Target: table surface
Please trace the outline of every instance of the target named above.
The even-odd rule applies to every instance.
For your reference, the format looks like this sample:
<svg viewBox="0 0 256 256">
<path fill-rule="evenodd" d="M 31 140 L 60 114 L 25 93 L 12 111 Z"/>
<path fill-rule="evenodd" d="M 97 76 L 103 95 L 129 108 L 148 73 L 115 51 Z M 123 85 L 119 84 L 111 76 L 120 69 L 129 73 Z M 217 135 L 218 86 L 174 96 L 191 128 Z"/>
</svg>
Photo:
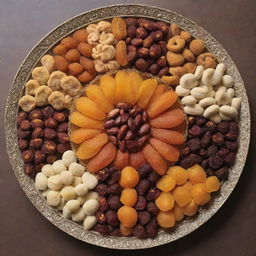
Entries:
<svg viewBox="0 0 256 256">
<path fill-rule="evenodd" d="M 1 120 L 0 125 L 0 193 L 1 197 L 0 204 L 0 256 L 33 255 L 41 256 L 62 255 L 119 255 L 121 252 L 93 246 L 77 240 L 60 231 L 41 215 L 26 197 L 19 185 L 14 175 L 6 152 L 4 140 L 4 109 L 8 92 L 15 74 L 22 61 L 34 45 L 46 34 L 56 26 L 66 20 L 82 12 L 101 6 L 119 3 L 121 1 L 97 0 L 43 0 L 0 0 L 0 76 L 1 80 L 0 109 Z M 256 108 L 255 104 L 256 98 L 254 62 L 256 55 L 256 24 L 255 20 L 256 8 L 256 0 L 235 0 L 231 1 L 221 0 L 194 0 L 172 1 L 167 0 L 149 1 L 141 0 L 140 3 L 155 5 L 175 11 L 191 19 L 204 28 L 220 42 L 231 56 L 240 71 L 245 83 L 251 104 L 252 132 L 250 149 L 244 171 L 236 188 L 229 199 L 216 215 L 200 228 L 186 237 L 168 245 L 143 251 L 133 251 L 132 255 L 140 255 L 144 253 L 151 255 L 157 254 L 201 256 L 222 256 L 226 255 L 237 256 L 256 256 L 256 251 L 255 239 L 256 235 L 256 206 L 255 202 L 256 186 L 256 172 L 253 168 L 256 164 L 255 151 L 253 158 L 256 142 L 255 121 Z M 130 251 L 121 251 L 122 255 L 131 255 Z M 123 1 L 123 3 L 130 3 L 130 1 Z"/>
</svg>

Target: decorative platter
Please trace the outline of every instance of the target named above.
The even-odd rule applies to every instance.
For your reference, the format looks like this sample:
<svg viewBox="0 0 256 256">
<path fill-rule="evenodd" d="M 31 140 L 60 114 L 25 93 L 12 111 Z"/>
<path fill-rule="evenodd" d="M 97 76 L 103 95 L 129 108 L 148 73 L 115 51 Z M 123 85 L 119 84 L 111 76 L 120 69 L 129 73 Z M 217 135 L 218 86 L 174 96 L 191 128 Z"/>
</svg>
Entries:
<svg viewBox="0 0 256 256">
<path fill-rule="evenodd" d="M 204 223 L 209 220 L 220 208 L 227 199 L 236 185 L 244 167 L 250 141 L 250 111 L 245 86 L 236 66 L 228 54 L 216 40 L 202 28 L 188 19 L 174 12 L 161 8 L 145 5 L 115 5 L 115 6 L 102 7 L 94 10 L 85 12 L 65 22 L 46 35 L 33 49 L 20 66 L 9 93 L 5 112 L 5 136 L 6 136 L 6 146 L 13 169 L 20 185 L 28 197 L 38 210 L 52 223 L 60 229 L 79 240 L 102 247 L 112 248 L 112 249 L 142 249 L 166 244 L 183 237 L 198 228 Z M 49 96 L 52 92 L 54 85 L 49 89 L 49 77 L 46 79 L 41 77 L 42 70 L 35 71 L 41 61 L 43 68 L 51 69 L 51 63 L 48 65 L 48 59 L 40 60 L 45 54 L 53 55 L 55 59 L 54 67 L 59 71 L 67 72 L 69 78 L 73 75 L 79 79 L 67 80 L 63 83 L 62 89 L 55 91 L 57 92 L 50 100 L 50 95 L 46 104 L 50 103 L 59 114 L 68 113 L 64 111 L 63 113 L 59 104 L 63 104 L 57 100 L 60 93 L 64 100 L 63 94 L 66 95 L 68 100 L 73 93 L 73 97 L 77 99 L 76 104 L 70 107 L 71 117 L 66 116 L 66 122 L 72 123 L 72 125 L 69 124 L 69 132 L 67 128 L 64 129 L 64 124 L 61 126 L 61 122 L 58 119 L 63 116 L 56 116 L 54 123 L 57 119 L 60 124 L 58 124 L 58 138 L 61 144 L 60 148 L 57 147 L 58 153 L 57 159 L 60 157 L 60 154 L 66 152 L 60 149 L 66 143 L 66 136 L 71 136 L 73 148 L 77 155 L 81 164 L 84 164 L 88 175 L 94 176 L 88 173 L 87 171 L 98 172 L 107 166 L 98 166 L 97 160 L 101 157 L 102 161 L 99 161 L 101 163 L 105 161 L 111 162 L 115 158 L 113 162 L 122 169 L 121 178 L 119 177 L 120 186 L 128 190 L 136 185 L 127 185 L 131 180 L 128 178 L 128 181 L 122 176 L 139 175 L 132 164 L 130 155 L 138 153 L 138 149 L 148 162 L 148 165 L 158 173 L 164 176 L 161 178 L 159 176 L 157 183 L 154 183 L 158 187 L 156 189 L 164 195 L 164 197 L 171 194 L 173 204 L 170 208 L 168 203 L 170 198 L 162 201 L 159 198 L 161 194 L 154 200 L 160 210 L 156 218 L 152 212 L 154 211 L 147 208 L 147 211 L 142 207 L 142 210 L 138 204 L 135 205 L 135 210 L 128 207 L 130 202 L 127 202 L 127 198 L 121 198 L 121 201 L 125 205 L 121 207 L 121 202 L 119 208 L 129 208 L 133 217 L 134 211 L 137 219 L 137 209 L 139 215 L 137 225 L 136 223 L 133 225 L 125 220 L 125 210 L 122 213 L 118 210 L 118 219 L 125 228 L 120 232 L 119 228 L 116 228 L 117 224 L 112 227 L 111 231 L 98 233 L 100 228 L 104 227 L 106 221 L 97 222 L 93 212 L 88 207 L 82 206 L 79 209 L 76 206 L 77 200 L 76 197 L 79 196 L 80 200 L 84 200 L 83 203 L 86 204 L 87 201 L 83 198 L 88 190 L 88 188 L 93 190 L 95 186 L 88 185 L 86 192 L 83 190 L 85 185 L 81 183 L 89 182 L 82 174 L 85 170 L 82 168 L 82 173 L 79 173 L 81 170 L 81 165 L 76 163 L 80 169 L 73 169 L 70 166 L 76 164 L 71 161 L 71 165 L 64 153 L 61 164 L 69 162 L 67 166 L 62 168 L 67 168 L 69 166 L 69 171 L 65 171 L 65 175 L 55 170 L 59 170 L 60 163 L 51 165 L 56 159 L 53 155 L 50 147 L 53 144 L 43 145 L 43 156 L 39 155 L 38 158 L 48 159 L 47 161 L 43 160 L 41 161 L 35 158 L 35 155 L 31 156 L 35 158 L 33 161 L 38 161 L 32 168 L 30 164 L 32 160 L 28 160 L 26 157 L 31 157 L 26 155 L 24 152 L 36 154 L 37 151 L 32 151 L 30 149 L 34 147 L 36 149 L 35 140 L 28 145 L 27 139 L 30 135 L 22 135 L 30 129 L 41 126 L 37 126 L 36 122 L 32 123 L 31 118 L 22 124 L 23 126 L 20 128 L 21 123 L 18 123 L 18 136 L 17 136 L 17 114 L 20 115 L 19 105 L 26 112 L 30 114 L 36 108 L 35 105 L 40 106 L 40 110 L 45 116 L 45 111 L 50 109 L 46 109 L 43 99 L 41 98 L 41 94 L 49 93 Z M 143 94 L 145 97 L 138 96 L 134 102 L 132 97 L 126 100 L 129 102 L 128 107 L 123 105 L 124 99 L 126 97 L 122 90 L 119 93 L 123 101 L 115 102 L 116 107 L 114 110 L 122 116 L 126 111 L 130 117 L 134 117 L 133 112 L 136 110 L 136 107 L 133 107 L 134 104 L 139 104 L 142 109 L 138 110 L 139 116 L 138 119 L 143 117 L 143 122 L 139 124 L 135 133 L 128 121 L 128 125 L 126 123 L 122 125 L 126 126 L 124 129 L 131 129 L 131 133 L 140 141 L 141 136 L 146 134 L 148 137 L 145 137 L 139 149 L 137 144 L 134 146 L 134 143 L 129 144 L 128 140 L 123 143 L 124 139 L 120 131 L 123 126 L 121 128 L 114 127 L 119 135 L 112 136 L 116 132 L 111 129 L 113 126 L 110 123 L 114 121 L 111 119 L 115 114 L 110 114 L 111 107 L 98 101 L 97 95 L 99 86 L 92 85 L 91 79 L 96 85 L 105 73 L 110 74 L 108 79 L 112 81 L 116 80 L 116 85 L 121 76 L 119 71 L 111 71 L 111 69 L 119 69 L 120 65 L 125 68 L 122 74 L 124 76 L 130 72 L 130 69 L 135 65 L 136 69 L 141 69 L 132 73 L 132 79 L 129 82 L 137 79 L 142 82 L 143 79 L 145 82 L 148 77 L 152 77 L 153 83 L 149 83 L 155 90 L 156 86 L 166 88 L 164 89 L 165 96 L 162 97 L 162 94 L 157 95 L 163 100 L 155 103 L 149 102 L 152 93 L 145 90 Z M 91 30 L 87 30 L 86 36 L 89 43 L 89 36 L 92 44 L 94 47 L 91 54 L 93 56 L 96 71 L 90 79 L 86 80 L 90 74 L 87 72 L 91 68 L 84 68 L 88 63 L 84 63 L 80 60 L 80 64 L 77 61 L 74 52 L 83 55 L 81 58 L 85 58 L 85 61 L 88 60 L 87 53 L 83 53 L 83 49 L 79 48 L 80 53 L 76 49 L 68 56 L 65 51 L 65 58 L 68 59 L 67 65 L 74 64 L 73 66 L 68 66 L 68 70 L 62 66 L 64 57 L 59 53 L 56 54 L 56 46 L 60 46 L 59 41 L 68 36 L 77 30 L 87 27 L 90 24 L 98 24 L 102 20 L 109 21 L 110 23 L 101 23 L 102 29 L 99 34 L 100 42 L 104 45 L 104 40 L 111 40 L 108 36 L 108 32 L 113 32 L 115 39 L 112 43 L 106 43 L 108 45 L 106 49 L 115 49 L 116 52 L 119 50 L 120 54 L 113 55 L 113 62 L 103 62 L 112 58 L 107 55 L 104 58 L 101 55 L 104 51 L 101 45 L 97 48 L 100 43 L 96 43 L 99 39 L 94 38 L 95 35 L 90 35 L 94 33 L 96 26 L 91 25 Z M 191 161 L 191 156 L 188 161 L 183 149 L 180 149 L 179 147 L 165 146 L 174 151 L 167 155 L 167 153 L 161 150 L 161 145 L 167 145 L 166 143 L 170 140 L 162 137 L 165 137 L 160 130 L 164 130 L 163 128 L 170 128 L 174 125 L 166 127 L 166 122 L 159 119 L 159 116 L 164 115 L 159 112 L 162 110 L 168 112 L 169 107 L 172 110 L 169 100 L 175 102 L 175 110 L 183 111 L 188 115 L 184 123 L 186 127 L 182 130 L 183 136 L 186 138 L 185 146 L 188 146 L 191 155 L 194 155 L 194 164 L 202 164 L 205 167 L 205 173 L 202 168 L 198 171 L 198 165 L 192 170 L 191 164 L 187 162 Z M 74 140 L 78 144 L 82 143 L 72 139 L 72 134 L 76 131 L 77 126 L 80 126 L 80 118 L 85 117 L 79 112 L 85 112 L 92 116 L 91 107 L 99 108 L 94 111 L 99 117 L 97 121 L 93 120 L 88 127 L 102 129 L 102 124 L 100 120 L 104 119 L 104 125 L 106 132 L 97 140 L 97 143 L 103 143 L 102 146 L 105 151 L 102 153 L 114 150 L 115 153 L 112 160 L 102 158 L 101 151 L 89 152 L 87 148 L 92 145 L 87 143 L 85 147 L 87 149 L 81 149 L 80 145 L 74 145 Z M 133 23 L 135 21 L 131 19 L 127 20 L 128 17 L 145 18 L 150 20 L 150 22 L 163 21 L 159 23 L 159 29 L 164 33 L 164 28 L 162 29 L 163 24 L 168 24 L 168 34 L 170 29 L 172 35 L 165 40 L 167 44 L 167 55 L 166 52 L 163 54 L 163 48 L 162 53 L 157 54 L 159 47 L 156 49 L 150 49 L 150 42 L 149 45 L 143 43 L 151 31 L 150 25 L 142 23 L 146 21 L 143 19 L 136 21 L 136 26 Z M 175 168 L 170 166 L 179 165 L 188 170 L 189 181 L 185 181 L 195 188 L 191 193 L 185 192 L 183 185 L 186 183 L 181 181 L 171 174 L 176 173 L 176 170 L 168 172 L 169 175 L 164 175 L 167 171 L 165 165 L 168 159 L 168 167 Z M 124 46 L 131 49 L 135 46 L 135 49 L 139 48 L 138 45 L 144 44 L 143 51 L 139 52 L 135 63 L 127 61 L 126 50 L 125 50 L 126 59 L 122 59 L 123 52 L 121 42 L 119 46 L 117 40 L 124 39 L 122 42 L 127 45 Z M 216 150 L 214 153 L 218 154 L 220 151 L 222 154 L 211 156 L 209 159 L 204 155 L 210 154 L 208 148 L 205 145 L 201 151 L 202 138 L 206 138 L 206 133 L 211 134 L 212 125 L 219 131 L 211 135 L 211 150 Z M 217 86 L 211 88 L 219 88 L 211 91 L 214 91 L 213 95 L 201 96 L 199 94 L 204 93 L 203 91 L 198 91 L 208 86 L 205 82 L 207 80 L 214 81 L 215 77 L 221 85 L 214 82 L 211 82 Z M 146 223 L 152 223 L 151 219 L 145 221 L 145 218 L 151 216 L 158 224 L 153 224 L 164 228 L 150 238 L 150 232 Z M 123 171 L 125 168 L 120 166 L 120 162 L 124 161 L 123 158 L 117 162 L 116 150 L 118 150 L 120 156 L 128 152 L 128 161 L 133 167 L 125 167 L 129 169 L 125 175 Z M 127 39 L 127 34 L 123 35 L 117 31 L 122 28 L 122 23 L 126 19 L 127 31 L 129 30 L 128 34 L 133 34 L 131 27 L 137 29 L 133 37 Z M 207 204 L 205 206 L 199 207 L 198 214 L 192 213 L 186 208 L 193 201 L 194 207 L 197 207 L 196 202 L 199 205 Z M 49 186 L 49 181 L 52 174 L 50 174 L 52 166 L 54 166 L 55 176 L 59 178 L 62 175 L 61 185 L 58 187 L 58 181 L 52 179 Z M 162 168 L 155 164 L 155 161 L 149 158 L 155 151 L 157 156 L 159 152 L 159 158 L 161 160 Z M 183 220 L 178 222 L 179 217 L 176 214 L 180 215 L 173 209 L 176 207 L 182 209 L 182 219 L 185 212 L 185 215 L 190 215 L 191 217 L 185 217 Z M 231 125 L 235 126 L 235 130 L 238 130 L 237 122 L 240 130 L 239 136 L 227 132 L 227 129 L 230 129 Z M 51 134 L 51 128 L 55 127 L 50 125 L 45 125 L 49 134 L 44 136 L 48 139 L 52 136 L 56 139 L 56 133 Z M 150 130 L 150 123 L 153 127 L 151 132 L 154 134 L 155 138 L 150 138 L 151 135 L 147 135 L 147 131 L 144 132 L 142 128 L 143 124 L 145 129 L 149 127 Z M 78 81 L 80 87 L 82 84 L 86 90 L 82 89 L 79 93 L 73 93 L 73 90 Z M 185 62 L 193 63 L 193 71 L 190 72 L 186 69 L 184 71 Z M 213 192 L 212 197 L 210 196 L 210 192 L 217 191 L 219 188 L 215 187 L 218 178 L 222 180 L 219 192 Z M 98 230 L 85 230 L 91 228 L 93 225 L 90 224 L 92 220 L 98 223 Z M 161 75 L 162 81 L 159 80 L 160 67 L 169 67 L 164 70 L 168 72 Z M 156 61 L 155 53 L 157 56 L 164 55 L 165 64 L 162 66 L 160 58 Z M 197 57 L 197 62 L 195 62 L 195 55 L 205 54 L 202 63 Z M 172 160 L 174 155 L 177 153 L 182 155 L 183 158 L 178 160 Z M 68 185 L 71 183 L 67 181 L 69 175 L 68 172 L 72 172 L 72 183 L 74 187 Z M 39 163 L 42 164 L 43 161 L 49 166 L 44 171 L 40 172 L 43 165 L 36 164 Z M 105 27 L 112 22 L 112 31 L 104 31 Z M 111 205 L 111 211 L 117 210 L 114 202 L 107 201 Z M 38 88 L 34 88 L 41 86 L 41 94 L 30 92 Z M 25 174 L 22 166 L 24 166 L 23 159 L 27 164 L 24 165 L 33 169 L 27 169 Z M 145 97 L 148 97 L 148 109 L 144 111 L 145 104 Z M 112 179 L 101 188 L 108 188 L 112 184 Z M 145 69 L 139 64 L 148 63 L 152 57 L 153 61 L 149 63 Z M 104 112 L 109 116 L 106 121 L 105 115 L 102 111 L 105 107 L 110 109 Z M 113 17 L 124 17 L 121 21 L 117 19 L 113 25 Z M 176 93 L 180 97 L 176 103 L 176 99 L 173 101 L 174 94 Z M 105 192 L 101 191 L 99 185 L 96 188 L 99 188 L 96 190 L 102 196 Z M 47 180 L 49 189 L 46 190 L 43 179 Z M 64 207 L 66 207 L 67 200 L 70 203 L 68 204 L 68 212 L 64 213 Z M 211 61 L 215 62 L 213 65 L 212 62 L 208 65 L 205 60 L 209 57 Z M 31 79 L 30 76 L 32 71 L 33 83 L 31 82 L 28 86 L 28 79 Z M 220 79 L 213 76 L 213 74 L 221 73 Z M 208 97 L 212 103 L 201 101 Z M 181 43 L 181 48 L 185 50 L 181 54 L 178 48 Z M 196 41 L 200 46 L 191 44 L 190 41 Z M 199 136 L 201 141 L 196 149 L 194 145 L 198 143 Z M 221 145 L 225 144 L 225 151 L 221 151 Z M 215 177 L 212 179 L 204 178 L 204 175 Z M 62 208 L 56 208 L 51 206 L 58 206 L 63 202 Z M 106 139 L 112 141 L 107 144 L 102 142 Z M 140 198 L 144 193 L 137 189 Z M 85 123 L 91 121 L 92 119 L 82 119 Z M 29 176 L 36 175 L 36 187 L 34 179 Z M 159 141 L 162 139 L 166 141 L 159 146 Z M 199 176 L 193 177 L 192 173 L 200 173 Z M 21 152 L 24 154 L 21 156 L 20 149 L 29 149 Z M 32 138 L 40 138 L 40 136 L 32 135 Z M 136 224 L 136 232 L 131 228 Z M 224 154 L 230 154 L 231 160 Z M 78 183 L 74 184 L 73 178 L 76 179 Z M 49 191 L 42 194 L 40 190 Z M 118 64 L 118 68 L 110 68 Z M 100 185 L 104 183 L 104 179 L 100 181 Z M 218 96 L 224 90 L 224 95 L 222 93 L 219 99 Z M 205 67 L 200 71 L 200 65 Z M 129 90 L 132 90 L 132 85 L 129 85 Z M 38 116 L 36 120 L 43 121 Z M 146 195 L 143 200 L 149 200 Z M 90 220 L 84 221 L 88 217 L 92 218 Z M 56 58 L 56 55 L 60 54 L 59 59 Z M 204 160 L 207 160 L 207 164 L 203 164 Z M 207 196 L 201 200 L 200 196 Z M 132 232 L 136 236 L 128 235 Z M 81 42 L 77 33 L 78 42 Z M 66 44 L 64 40 L 61 47 Z M 114 32 L 115 25 L 118 29 Z M 179 86 L 181 91 L 174 86 Z M 230 98 L 226 101 L 227 94 Z M 91 103 L 94 98 L 96 103 Z M 108 144 L 112 149 L 107 149 Z M 177 24 L 169 27 L 169 24 Z M 41 168 L 35 171 L 33 168 Z M 107 220 L 109 227 L 111 222 Z M 141 169 L 139 174 L 142 178 Z M 158 42 L 159 39 L 155 39 L 155 42 Z M 168 42 L 173 38 L 173 42 Z M 105 65 L 101 67 L 95 65 Z M 154 80 L 154 76 L 159 76 Z M 26 93 L 24 87 L 26 83 Z M 126 148 L 122 148 L 124 143 Z M 195 160 L 195 155 L 197 155 L 197 160 Z M 174 70 L 172 68 L 180 67 Z M 81 68 L 80 72 L 76 70 Z M 45 86 L 44 84 L 48 83 L 48 86 Z M 163 104 L 163 101 L 166 101 L 166 104 Z M 74 118 L 75 115 L 81 115 Z M 88 133 L 85 137 L 88 139 Z M 68 148 L 70 154 L 71 148 Z M 236 151 L 236 160 L 234 160 Z M 142 215 L 141 210 L 145 212 Z M 106 173 L 101 171 L 100 174 Z M 167 64 L 165 55 L 167 56 Z M 203 134 L 201 138 L 200 132 Z M 42 180 L 40 176 L 44 176 Z M 81 221 L 85 222 L 81 225 Z M 123 234 L 127 232 L 127 236 Z M 89 104 L 87 109 L 86 104 Z M 52 162 L 49 159 L 54 159 Z M 170 186 L 169 190 L 166 187 Z M 170 67 L 170 74 L 168 73 Z M 184 73 L 191 73 L 190 75 Z M 90 99 L 85 97 L 87 95 Z M 96 137 L 101 135 L 94 135 Z M 227 178 L 227 171 L 229 174 Z M 204 191 L 199 190 L 203 188 Z M 135 191 L 137 199 L 137 192 Z M 175 206 L 174 206 L 174 199 L 175 199 Z M 63 215 L 61 214 L 63 208 Z M 83 217 L 80 219 L 82 213 Z M 50 74 L 53 70 L 49 71 Z M 42 90 L 43 85 L 45 88 Z M 174 182 L 172 187 L 171 183 Z M 61 192 L 58 191 L 62 188 Z M 186 36 L 189 35 L 189 39 Z M 168 58 L 168 54 L 171 56 Z M 148 56 L 144 58 L 144 55 Z M 138 58 L 141 60 L 138 62 Z M 86 70 L 82 73 L 82 70 Z M 174 117 L 174 123 L 176 120 Z M 28 123 L 28 127 L 25 126 Z M 173 141 L 171 144 L 175 144 Z M 162 182 L 158 182 L 160 179 Z M 90 200 L 96 200 L 95 198 Z M 55 203 L 57 199 L 58 203 Z M 93 208 L 93 204 L 90 207 Z M 147 34 L 144 36 L 143 33 Z M 220 123 L 224 124 L 221 126 Z M 159 31 L 155 29 L 152 30 Z M 78 97 L 84 95 L 83 97 Z M 241 104 L 241 109 L 239 110 Z M 236 119 L 233 121 L 231 119 Z M 225 166 L 226 163 L 228 167 Z M 177 222 L 174 226 L 176 220 Z M 161 39 L 164 42 L 164 39 Z M 82 176 L 82 179 L 79 176 Z"/>
</svg>

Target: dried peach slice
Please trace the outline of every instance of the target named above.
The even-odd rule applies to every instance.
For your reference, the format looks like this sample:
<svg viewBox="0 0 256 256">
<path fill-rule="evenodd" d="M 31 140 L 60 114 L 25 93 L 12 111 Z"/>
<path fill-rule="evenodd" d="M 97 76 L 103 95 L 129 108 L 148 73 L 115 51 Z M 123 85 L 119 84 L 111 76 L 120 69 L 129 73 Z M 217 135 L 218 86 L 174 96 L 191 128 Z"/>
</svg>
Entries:
<svg viewBox="0 0 256 256">
<path fill-rule="evenodd" d="M 137 212 L 134 208 L 126 206 L 122 206 L 118 211 L 117 213 L 119 221 L 123 224 L 122 225 L 129 228 L 135 226 L 137 222 L 138 216 L 137 217 Z"/>
<path fill-rule="evenodd" d="M 157 214 L 157 217 L 156 218 L 158 223 L 160 227 L 165 228 L 170 228 L 174 226 L 175 224 L 175 213 L 174 215 L 173 211 L 169 211 L 165 212 L 161 211 Z"/>
<path fill-rule="evenodd" d="M 178 108 L 176 109 L 170 110 L 163 113 L 158 116 L 150 121 L 151 125 L 156 128 L 171 128 L 175 127 L 179 125 L 185 120 L 185 116 L 182 110 Z"/>
<path fill-rule="evenodd" d="M 136 169 L 140 167 L 141 166 L 146 163 L 145 157 L 144 156 L 142 152 L 140 151 L 136 153 L 130 153 L 130 165 Z"/>
<path fill-rule="evenodd" d="M 100 79 L 100 86 L 103 93 L 107 99 L 110 103 L 115 104 L 117 103 L 116 98 L 116 84 L 115 79 L 111 76 L 107 74 L 104 74 Z"/>
<path fill-rule="evenodd" d="M 167 163 L 153 147 L 149 144 L 147 144 L 143 149 L 142 151 L 144 156 L 146 160 L 151 166 L 159 175 L 163 175 L 166 173 L 167 169 Z"/>
<path fill-rule="evenodd" d="M 152 78 L 150 79 L 144 80 L 141 85 L 141 92 L 137 103 L 139 107 L 143 108 L 144 109 L 146 108 L 150 100 L 156 89 L 157 85 L 157 80 Z"/>
<path fill-rule="evenodd" d="M 154 138 L 151 138 L 149 141 L 149 142 L 158 153 L 164 158 L 169 161 L 174 162 L 178 160 L 180 155 L 180 153 L 179 149 L 173 146 L 159 140 Z"/>
<path fill-rule="evenodd" d="M 91 118 L 98 120 L 103 120 L 106 118 L 106 114 L 98 108 L 96 104 L 92 100 L 87 97 L 81 97 L 77 99 L 76 99 L 75 103 L 76 107 L 77 110 L 83 114 Z"/>
<path fill-rule="evenodd" d="M 116 147 L 110 142 L 109 142 L 102 148 L 98 154 L 87 163 L 87 168 L 90 172 L 94 172 L 95 173 L 104 168 L 111 163 L 114 159 L 116 155 Z"/>
<path fill-rule="evenodd" d="M 174 206 L 174 198 L 171 192 L 161 192 L 160 194 L 155 201 L 155 202 L 157 206 L 160 210 L 165 212 L 166 211 L 171 211 Z"/>
<path fill-rule="evenodd" d="M 81 144 L 82 142 L 95 136 L 100 133 L 101 133 L 101 130 L 96 129 L 92 129 L 80 128 L 71 132 L 70 141 L 77 144 Z"/>
<path fill-rule="evenodd" d="M 131 99 L 130 87 L 128 81 L 128 72 L 122 70 L 117 72 L 115 77 L 116 85 L 116 102 L 120 102 L 131 103 L 130 97 Z"/>
<path fill-rule="evenodd" d="M 84 160 L 89 159 L 95 156 L 108 141 L 108 137 L 107 134 L 103 133 L 100 133 L 94 137 L 85 141 L 81 144 L 80 145 L 76 153 L 79 159 L 80 159 Z"/>
<path fill-rule="evenodd" d="M 114 166 L 120 169 L 124 168 L 124 167 L 129 165 L 129 154 L 128 152 L 124 152 L 124 154 L 122 151 L 118 150 L 116 156 L 116 157 L 113 163 Z"/>
<path fill-rule="evenodd" d="M 143 80 L 139 73 L 135 71 L 129 71 L 128 74 L 128 81 L 127 81 L 129 85 L 130 89 L 130 103 L 133 105 L 137 102 L 141 92 L 141 87 Z"/>
<path fill-rule="evenodd" d="M 70 118 L 71 123 L 75 125 L 80 127 L 87 128 L 103 129 L 103 122 L 101 121 L 95 120 L 85 116 L 82 114 L 76 111 L 71 114 L 71 120 Z"/>
<path fill-rule="evenodd" d="M 89 85 L 85 90 L 86 93 L 89 98 L 96 103 L 97 106 L 105 113 L 107 113 L 113 109 L 114 107 L 107 99 L 104 95 L 100 87 L 92 84 L 93 85 Z"/>
<path fill-rule="evenodd" d="M 164 84 L 159 84 L 156 89 L 150 100 L 150 101 L 148 105 L 148 107 L 153 104 L 154 101 L 159 98 L 159 96 L 163 94 L 163 93 L 167 91 L 167 86 Z"/>
<path fill-rule="evenodd" d="M 185 135 L 180 132 L 175 131 L 167 129 L 162 129 L 152 128 L 151 131 L 153 137 L 158 139 L 166 143 L 171 144 L 179 145 L 184 143 L 185 141 Z"/>
<path fill-rule="evenodd" d="M 147 111 L 148 114 L 150 118 L 153 118 L 157 116 L 166 110 L 174 104 L 177 100 L 178 96 L 176 92 L 170 90 L 166 92 L 159 96 L 159 98 L 154 101 L 149 107 Z"/>
</svg>

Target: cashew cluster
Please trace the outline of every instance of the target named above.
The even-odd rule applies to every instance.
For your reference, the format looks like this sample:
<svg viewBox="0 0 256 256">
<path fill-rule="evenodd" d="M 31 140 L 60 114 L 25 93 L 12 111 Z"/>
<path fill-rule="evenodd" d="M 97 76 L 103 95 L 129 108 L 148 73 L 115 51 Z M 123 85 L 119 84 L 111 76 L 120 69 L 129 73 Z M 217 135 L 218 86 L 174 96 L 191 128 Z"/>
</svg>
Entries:
<svg viewBox="0 0 256 256">
<path fill-rule="evenodd" d="M 98 193 L 89 190 L 94 189 L 98 183 L 98 181 L 96 177 L 88 172 L 85 172 L 85 167 L 77 163 L 77 159 L 74 151 L 68 150 L 62 155 L 62 159 L 56 161 L 52 164 L 43 165 L 41 172 L 37 173 L 35 180 L 35 187 L 40 190 L 46 199 L 47 204 L 57 208 L 57 210 L 62 211 L 63 216 L 77 222 L 82 222 L 83 220 L 84 228 L 87 230 L 93 227 L 96 223 L 96 218 L 94 214 L 98 209 L 99 205 L 98 200 Z"/>
<path fill-rule="evenodd" d="M 235 96 L 235 92 L 233 88 L 232 89 L 234 82 L 232 76 L 225 74 L 226 68 L 225 64 L 219 63 L 215 69 L 211 68 L 204 69 L 204 66 L 198 66 L 193 74 L 189 73 L 183 75 L 180 79 L 180 84 L 176 88 L 176 92 L 181 98 L 182 96 L 181 102 L 184 106 L 184 110 L 186 114 L 199 116 L 203 116 L 211 120 L 217 124 L 223 120 L 229 120 L 238 118 L 238 113 L 240 109 L 241 105 L 241 98 Z"/>
<path fill-rule="evenodd" d="M 92 57 L 94 60 L 95 70 L 100 73 L 103 73 L 112 70 L 117 70 L 120 66 L 120 64 L 113 58 L 115 58 L 116 50 L 115 51 L 116 40 L 112 32 L 111 31 L 111 23 L 106 21 L 100 21 L 99 23 L 95 24 L 91 24 L 86 28 L 88 33 L 88 37 L 87 39 L 88 43 L 94 45 L 94 46 L 92 50 Z"/>
</svg>

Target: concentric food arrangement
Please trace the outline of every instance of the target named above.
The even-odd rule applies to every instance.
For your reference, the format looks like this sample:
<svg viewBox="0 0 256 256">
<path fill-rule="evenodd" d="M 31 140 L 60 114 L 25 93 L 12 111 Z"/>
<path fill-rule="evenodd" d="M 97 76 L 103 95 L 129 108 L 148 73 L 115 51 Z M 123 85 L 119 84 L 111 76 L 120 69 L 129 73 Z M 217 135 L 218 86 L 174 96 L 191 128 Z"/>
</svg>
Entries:
<svg viewBox="0 0 256 256">
<path fill-rule="evenodd" d="M 62 230 L 79 239 L 100 246 L 119 249 L 134 249 L 147 248 L 170 242 L 188 234 L 205 222 L 220 208 L 234 188 L 242 171 L 248 148 L 250 136 L 250 118 L 248 101 L 243 82 L 232 60 L 219 43 L 200 27 L 176 13 L 154 7 L 135 5 L 122 5 L 101 8 L 78 16 L 62 24 L 38 43 L 20 67 L 10 92 L 6 109 L 6 139 L 9 156 L 16 175 L 24 191 L 41 213 Z"/>
</svg>

